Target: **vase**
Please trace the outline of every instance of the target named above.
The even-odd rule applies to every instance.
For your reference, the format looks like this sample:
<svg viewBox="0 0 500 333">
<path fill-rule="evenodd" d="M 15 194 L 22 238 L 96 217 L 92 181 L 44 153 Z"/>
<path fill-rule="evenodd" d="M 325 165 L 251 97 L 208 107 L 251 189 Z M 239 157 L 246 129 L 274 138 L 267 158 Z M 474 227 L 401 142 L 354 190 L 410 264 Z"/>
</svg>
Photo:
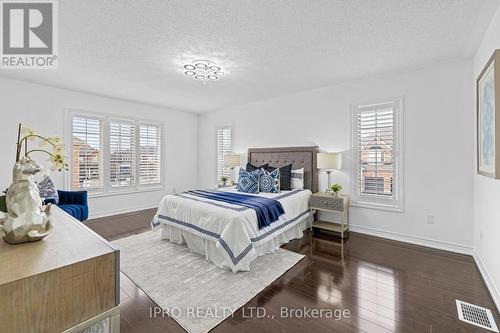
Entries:
<svg viewBox="0 0 500 333">
<path fill-rule="evenodd" d="M 333 192 L 333 197 L 337 197 L 335 198 L 339 197 L 339 192 Z"/>
<path fill-rule="evenodd" d="M 38 188 L 34 180 L 34 175 L 40 171 L 40 167 L 33 161 L 29 157 L 25 156 L 15 163 L 13 170 L 13 181 L 7 190 L 6 201 L 7 213 L 0 213 L 0 231 L 4 239 L 7 243 L 14 244 L 37 241 L 47 236 L 53 228 L 50 219 L 50 205 L 44 206 L 40 197 Z"/>
</svg>

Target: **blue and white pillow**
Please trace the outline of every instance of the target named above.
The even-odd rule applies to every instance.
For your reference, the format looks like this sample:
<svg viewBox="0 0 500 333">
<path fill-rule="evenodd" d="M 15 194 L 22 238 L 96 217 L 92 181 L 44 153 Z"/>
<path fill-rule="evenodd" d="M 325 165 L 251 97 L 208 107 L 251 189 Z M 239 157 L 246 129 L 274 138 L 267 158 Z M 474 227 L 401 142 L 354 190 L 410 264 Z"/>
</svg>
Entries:
<svg viewBox="0 0 500 333">
<path fill-rule="evenodd" d="M 304 187 L 304 168 L 300 168 L 302 169 L 296 169 L 291 171 L 291 190 L 298 189 L 302 190 Z"/>
<path fill-rule="evenodd" d="M 259 193 L 259 183 L 261 172 L 260 170 L 254 170 L 256 171 L 249 172 L 241 168 L 239 174 L 237 186 L 237 190 L 240 192 L 249 193 Z"/>
<path fill-rule="evenodd" d="M 266 171 L 265 169 L 261 169 L 261 173 L 259 183 L 259 188 L 261 192 L 278 193 L 280 192 L 280 170 L 276 169 L 270 172 Z"/>
<path fill-rule="evenodd" d="M 37 185 L 39 189 L 40 199 L 45 200 L 49 199 L 54 200 L 55 204 L 58 204 L 59 200 L 59 197 L 58 192 L 49 176 L 45 176 Z"/>
</svg>

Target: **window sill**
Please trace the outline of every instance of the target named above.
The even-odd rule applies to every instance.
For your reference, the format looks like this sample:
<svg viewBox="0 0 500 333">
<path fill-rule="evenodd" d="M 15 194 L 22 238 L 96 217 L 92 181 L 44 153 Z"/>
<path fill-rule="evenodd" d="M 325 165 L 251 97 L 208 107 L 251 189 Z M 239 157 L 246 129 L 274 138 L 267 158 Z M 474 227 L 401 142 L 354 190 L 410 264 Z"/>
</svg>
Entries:
<svg viewBox="0 0 500 333">
<path fill-rule="evenodd" d="M 160 185 L 162 186 L 157 186 L 145 187 L 137 189 L 118 190 L 114 191 L 104 192 L 97 192 L 93 193 L 89 192 L 88 194 L 88 198 L 90 199 L 104 197 L 115 196 L 124 195 L 128 195 L 138 193 L 143 193 L 155 191 L 164 191 L 168 188 L 166 186 Z"/>
<path fill-rule="evenodd" d="M 404 213 L 404 207 L 393 206 L 389 205 L 373 203 L 361 202 L 351 202 L 350 206 L 362 208 L 378 210 L 387 211 L 391 212 Z"/>
</svg>

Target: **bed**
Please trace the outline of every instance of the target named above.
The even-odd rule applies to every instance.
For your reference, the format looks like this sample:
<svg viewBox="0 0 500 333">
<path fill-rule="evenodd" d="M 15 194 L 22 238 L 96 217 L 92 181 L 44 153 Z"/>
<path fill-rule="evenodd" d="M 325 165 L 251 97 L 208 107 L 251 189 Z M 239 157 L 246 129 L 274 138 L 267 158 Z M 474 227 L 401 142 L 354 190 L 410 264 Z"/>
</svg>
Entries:
<svg viewBox="0 0 500 333">
<path fill-rule="evenodd" d="M 177 244 L 187 244 L 191 251 L 202 255 L 219 267 L 232 270 L 233 272 L 250 270 L 250 263 L 259 256 L 275 252 L 282 244 L 303 236 L 303 232 L 310 224 L 309 201 L 310 194 L 317 191 L 317 179 L 316 156 L 319 147 L 292 147 L 290 148 L 252 148 L 248 150 L 248 162 L 254 165 L 268 164 L 275 167 L 281 167 L 292 163 L 292 169 L 304 168 L 304 189 L 298 189 L 276 193 L 268 193 L 250 194 L 264 199 L 273 199 L 280 203 L 285 212 L 278 219 L 269 225 L 260 228 L 256 211 L 243 205 L 211 199 L 213 196 L 240 196 L 245 194 L 236 191 L 235 187 L 201 191 L 190 191 L 164 196 L 152 223 L 153 228 L 161 228 L 161 238 Z M 202 196 L 207 193 L 211 196 Z"/>
</svg>

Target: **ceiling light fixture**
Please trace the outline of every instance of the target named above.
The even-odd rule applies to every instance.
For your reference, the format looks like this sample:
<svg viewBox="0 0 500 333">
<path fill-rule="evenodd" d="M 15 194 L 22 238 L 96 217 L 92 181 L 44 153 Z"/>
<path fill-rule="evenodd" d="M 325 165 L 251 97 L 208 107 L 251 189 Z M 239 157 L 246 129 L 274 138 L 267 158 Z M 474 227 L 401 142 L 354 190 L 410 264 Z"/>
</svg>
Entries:
<svg viewBox="0 0 500 333">
<path fill-rule="evenodd" d="M 183 65 L 184 75 L 190 77 L 202 82 L 215 81 L 221 79 L 224 75 L 223 69 L 212 61 L 199 59 L 191 62 L 191 63 Z"/>
</svg>

